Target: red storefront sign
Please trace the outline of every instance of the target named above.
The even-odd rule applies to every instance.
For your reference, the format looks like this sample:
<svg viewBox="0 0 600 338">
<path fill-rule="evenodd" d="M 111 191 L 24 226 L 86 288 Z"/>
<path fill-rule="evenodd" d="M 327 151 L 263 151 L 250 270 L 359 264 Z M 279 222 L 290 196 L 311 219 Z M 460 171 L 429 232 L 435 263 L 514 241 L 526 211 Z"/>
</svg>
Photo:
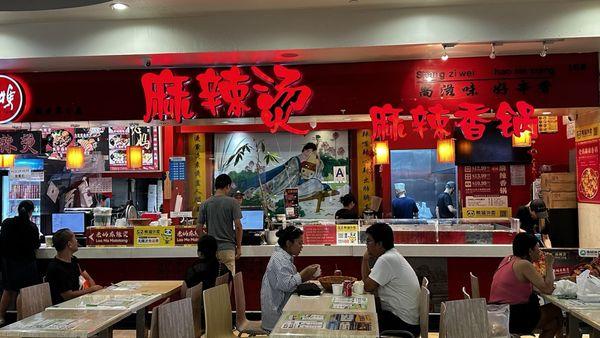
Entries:
<svg viewBox="0 0 600 338">
<path fill-rule="evenodd" d="M 506 102 L 501 102 L 495 114 L 495 119 L 501 122 L 498 127 L 504 137 L 520 136 L 524 132 L 529 130 L 532 134 L 532 138 L 538 138 L 538 118 L 533 116 L 534 110 L 533 106 L 523 101 L 517 101 L 516 106 L 516 111 Z M 447 130 L 450 120 L 450 110 L 444 109 L 439 103 L 425 109 L 421 104 L 409 111 L 412 118 L 411 128 L 423 139 L 426 132 L 430 130 L 435 138 L 442 139 L 448 137 L 451 132 Z M 383 140 L 390 139 L 395 140 L 406 137 L 406 131 L 405 121 L 402 117 L 403 108 L 395 108 L 390 104 L 386 104 L 381 107 L 374 106 L 369 109 L 373 129 L 372 138 Z M 481 116 L 491 111 L 489 107 L 479 104 L 462 103 L 453 115 L 459 120 L 453 125 L 461 129 L 466 139 L 473 141 L 479 140 L 483 136 L 485 129 L 485 125 L 491 121 Z"/>
<path fill-rule="evenodd" d="M 265 84 L 256 83 L 252 87 L 257 94 L 256 103 L 262 120 L 272 133 L 277 132 L 279 128 L 295 134 L 305 135 L 309 130 L 301 130 L 288 125 L 288 121 L 293 113 L 302 112 L 307 106 L 312 96 L 312 90 L 307 86 L 295 86 L 302 78 L 302 74 L 297 70 L 276 64 L 273 68 L 275 79 L 268 75 L 257 67 L 251 67 L 251 72 Z M 159 74 L 147 73 L 142 76 L 142 86 L 144 90 L 146 106 L 144 121 L 149 122 L 154 119 L 161 120 L 173 119 L 180 124 L 184 119 L 192 119 L 197 115 L 191 109 L 191 93 L 186 89 L 191 80 L 185 76 L 175 76 L 171 70 L 165 69 Z M 226 117 L 241 117 L 251 109 L 245 102 L 250 93 L 249 85 L 250 77 L 242 72 L 239 67 L 233 66 L 229 69 L 218 72 L 211 68 L 196 76 L 200 89 L 199 96 L 202 108 L 207 110 L 214 117 L 222 117 L 221 111 L 227 105 Z"/>
<path fill-rule="evenodd" d="M 23 110 L 25 105 L 25 96 L 24 91 L 20 83 L 13 78 L 6 75 L 0 75 L 0 124 L 8 123 L 15 119 Z"/>
<path fill-rule="evenodd" d="M 596 139 L 586 141 L 576 142 L 576 149 L 577 153 L 576 157 L 577 177 L 577 198 L 578 202 L 587 203 L 593 203 L 600 204 L 599 182 L 600 178 L 600 139 Z"/>
<path fill-rule="evenodd" d="M 175 245 L 197 245 L 199 238 L 195 227 L 175 227 Z"/>
<path fill-rule="evenodd" d="M 597 106 L 598 100 L 598 53 L 548 55 L 545 59 L 535 55 L 498 57 L 493 60 L 486 57 L 468 58 L 454 58 L 444 62 L 437 60 L 417 60 L 339 64 L 296 65 L 292 68 L 302 74 L 301 84 L 290 84 L 286 88 L 309 87 L 313 95 L 303 111 L 294 111 L 293 115 L 341 115 L 342 108 L 348 114 L 364 114 L 374 105 L 381 106 L 388 101 L 393 107 L 414 108 L 420 105 L 427 108 L 440 104 L 444 109 L 454 112 L 464 103 L 479 104 L 492 108 L 498 107 L 499 102 L 507 102 L 514 108 L 517 101 L 525 101 L 536 107 L 582 107 Z M 31 109 L 24 111 L 18 118 L 19 122 L 140 120 L 146 110 L 146 96 L 140 80 L 147 70 L 117 70 L 111 71 L 49 72 L 19 74 L 19 79 L 35 97 L 34 103 L 28 99 Z M 220 89 L 222 105 L 218 111 L 221 118 L 240 111 L 244 117 L 260 117 L 262 109 L 256 104 L 260 94 L 254 85 L 263 85 L 269 88 L 269 95 L 277 102 L 278 95 L 285 92 L 274 88 L 279 84 L 285 86 L 286 80 L 280 78 L 272 67 L 256 67 L 273 80 L 273 84 L 257 76 L 251 68 L 239 66 L 239 73 L 251 77 L 252 83 L 235 82 L 235 86 L 222 90 L 230 91 L 237 88 L 238 92 L 231 95 L 231 101 L 235 103 L 238 97 L 251 110 L 246 111 L 237 101 L 233 110 Z M 213 114 L 202 105 L 204 98 L 199 97 L 203 90 L 196 77 L 206 72 L 207 68 L 171 69 L 173 76 L 184 77 L 190 80 L 184 91 L 189 92 L 190 112 L 196 113 L 196 118 L 212 118 Z M 218 77 L 224 71 L 231 71 L 231 67 L 213 68 Z M 246 97 L 242 99 L 245 85 L 250 89 Z M 282 109 L 280 116 L 285 120 L 286 109 Z M 442 125 L 444 120 L 431 122 Z M 155 99 L 164 103 L 161 96 Z M 273 113 L 274 122 L 279 118 Z M 102 96 L 97 93 L 111 93 Z"/>
<path fill-rule="evenodd" d="M 0 154 L 19 154 L 21 155 L 26 154 L 37 155 L 41 153 L 41 132 L 37 131 L 8 131 L 0 133 Z"/>
<path fill-rule="evenodd" d="M 127 228 L 121 227 L 91 227 L 86 229 L 86 246 L 133 246 L 134 233 L 132 227 Z"/>
<path fill-rule="evenodd" d="M 304 225 L 302 229 L 304 230 L 303 240 L 304 244 L 321 245 L 334 245 L 337 243 L 336 230 L 336 224 L 321 225 L 317 224 L 315 225 Z"/>
</svg>

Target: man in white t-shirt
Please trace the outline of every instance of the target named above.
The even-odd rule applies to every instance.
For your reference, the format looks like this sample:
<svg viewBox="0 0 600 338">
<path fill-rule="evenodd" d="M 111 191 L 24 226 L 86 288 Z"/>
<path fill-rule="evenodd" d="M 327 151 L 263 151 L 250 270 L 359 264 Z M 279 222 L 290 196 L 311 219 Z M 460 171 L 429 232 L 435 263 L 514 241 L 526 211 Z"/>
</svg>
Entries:
<svg viewBox="0 0 600 338">
<path fill-rule="evenodd" d="M 418 299 L 420 292 L 420 286 L 415 272 L 406 260 L 394 247 L 393 231 L 389 225 L 384 223 L 375 223 L 366 230 L 367 242 L 367 250 L 363 256 L 362 265 L 362 276 L 365 290 L 369 292 L 376 292 L 380 301 L 381 306 L 377 308 L 379 327 L 380 332 L 387 330 L 405 330 L 411 332 L 414 336 L 418 336 L 420 332 L 419 322 Z M 372 269 L 368 266 L 371 259 L 377 259 Z"/>
</svg>

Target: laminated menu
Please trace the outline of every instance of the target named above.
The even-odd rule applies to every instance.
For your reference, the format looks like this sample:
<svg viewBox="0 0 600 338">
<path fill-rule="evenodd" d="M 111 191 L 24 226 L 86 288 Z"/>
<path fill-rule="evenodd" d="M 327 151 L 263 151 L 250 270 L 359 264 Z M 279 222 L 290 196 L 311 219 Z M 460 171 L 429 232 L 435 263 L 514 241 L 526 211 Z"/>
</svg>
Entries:
<svg viewBox="0 0 600 338">
<path fill-rule="evenodd" d="M 370 314 L 357 314 L 345 313 L 343 314 L 332 314 L 329 319 L 327 326 L 328 330 L 341 330 L 364 331 L 372 331 L 372 318 Z"/>
<path fill-rule="evenodd" d="M 367 297 L 358 296 L 356 297 L 332 297 L 331 306 L 332 309 L 355 309 L 367 310 Z"/>
</svg>

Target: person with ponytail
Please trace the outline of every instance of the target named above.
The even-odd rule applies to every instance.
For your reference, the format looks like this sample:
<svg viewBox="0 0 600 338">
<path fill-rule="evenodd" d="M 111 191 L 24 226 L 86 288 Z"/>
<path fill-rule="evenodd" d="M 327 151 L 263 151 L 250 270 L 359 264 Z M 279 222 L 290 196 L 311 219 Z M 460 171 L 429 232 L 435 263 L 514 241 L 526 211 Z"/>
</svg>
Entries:
<svg viewBox="0 0 600 338">
<path fill-rule="evenodd" d="M 8 306 L 14 302 L 20 289 L 37 284 L 41 282 L 36 263 L 36 256 L 35 252 L 40 246 L 40 234 L 37 226 L 31 220 L 32 215 L 35 208 L 33 202 L 29 200 L 23 200 L 18 207 L 18 215 L 14 217 L 5 219 L 2 223 L 0 231 L 0 252 L 2 259 L 2 277 L 3 291 L 0 303 L 0 325 L 4 324 L 4 320 Z"/>
</svg>

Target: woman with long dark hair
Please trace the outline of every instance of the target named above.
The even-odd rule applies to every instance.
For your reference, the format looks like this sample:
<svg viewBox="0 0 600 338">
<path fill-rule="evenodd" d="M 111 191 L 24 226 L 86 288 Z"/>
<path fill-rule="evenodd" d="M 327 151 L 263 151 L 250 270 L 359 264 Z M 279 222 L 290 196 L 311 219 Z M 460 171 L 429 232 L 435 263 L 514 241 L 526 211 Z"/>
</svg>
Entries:
<svg viewBox="0 0 600 338">
<path fill-rule="evenodd" d="M 14 302 L 20 289 L 26 287 L 40 283 L 40 277 L 37 268 L 35 251 L 40 247 L 39 232 L 38 228 L 31 220 L 32 215 L 35 208 L 33 202 L 29 200 L 23 200 L 18 207 L 18 215 L 12 218 L 8 218 L 3 221 L 0 232 L 0 252 L 2 259 L 2 277 L 3 291 L 0 303 L 0 325 L 3 324 L 6 311 L 9 305 Z"/>
</svg>

